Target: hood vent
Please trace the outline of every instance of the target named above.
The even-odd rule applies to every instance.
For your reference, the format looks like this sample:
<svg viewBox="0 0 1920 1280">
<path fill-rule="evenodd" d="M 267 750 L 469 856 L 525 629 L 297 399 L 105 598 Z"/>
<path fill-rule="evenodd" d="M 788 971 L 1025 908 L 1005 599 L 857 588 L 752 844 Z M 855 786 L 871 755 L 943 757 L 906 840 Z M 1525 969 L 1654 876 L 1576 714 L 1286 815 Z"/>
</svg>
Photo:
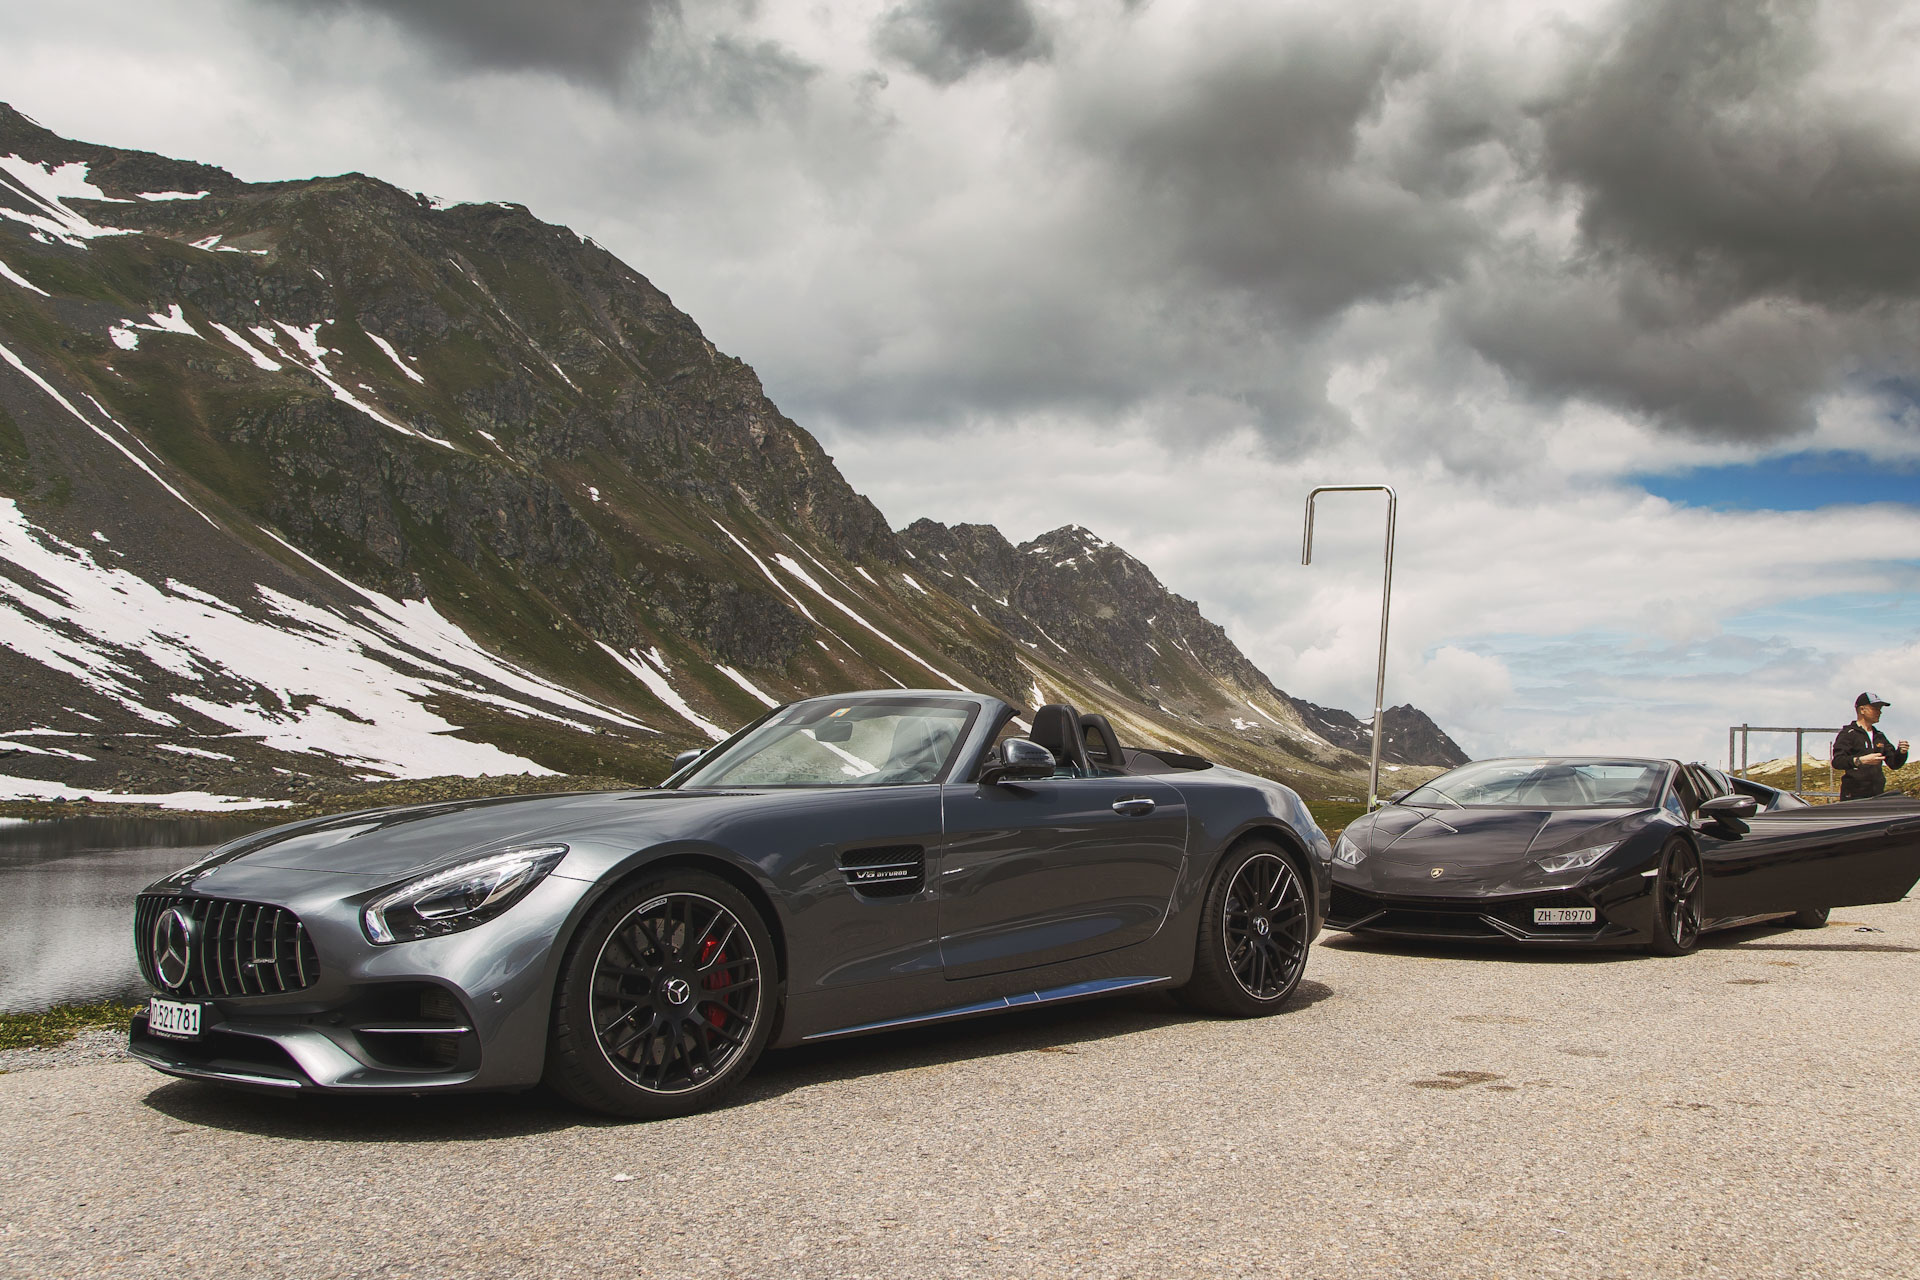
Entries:
<svg viewBox="0 0 1920 1280">
<path fill-rule="evenodd" d="M 918 893 L 925 883 L 925 859 L 923 845 L 886 845 L 842 851 L 839 861 L 840 869 L 847 883 L 863 896 L 871 898 L 906 897 Z"/>
</svg>

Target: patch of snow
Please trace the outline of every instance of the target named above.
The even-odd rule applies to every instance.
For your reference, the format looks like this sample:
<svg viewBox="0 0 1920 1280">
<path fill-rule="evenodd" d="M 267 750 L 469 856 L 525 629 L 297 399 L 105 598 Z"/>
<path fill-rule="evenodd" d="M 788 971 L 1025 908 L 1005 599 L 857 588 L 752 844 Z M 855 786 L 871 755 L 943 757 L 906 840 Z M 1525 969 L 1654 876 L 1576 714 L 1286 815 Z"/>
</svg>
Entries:
<svg viewBox="0 0 1920 1280">
<path fill-rule="evenodd" d="M 317 323 L 302 327 L 295 327 L 283 321 L 276 321 L 277 326 L 293 339 L 307 356 L 310 367 L 323 376 L 330 373 L 324 359 L 330 352 L 316 337 L 321 325 Z"/>
<path fill-rule="evenodd" d="M 121 453 L 175 497 L 214 527 L 219 527 L 215 522 L 131 450 L 83 414 L 46 380 L 29 368 L 8 348 L 0 345 L 0 358 L 11 364 L 70 414 Z"/>
<path fill-rule="evenodd" d="M 81 198 L 120 203 L 132 203 L 113 199 L 87 181 L 88 165 L 78 161 L 56 167 L 41 165 L 14 155 L 0 157 L 0 183 L 45 212 L 37 214 L 0 206 L 0 216 L 31 226 L 36 233 L 73 248 L 85 248 L 87 240 L 106 236 L 133 235 L 133 231 L 99 226 L 63 203 L 66 199 Z"/>
<path fill-rule="evenodd" d="M 1165 656 L 1150 642 L 1146 642 L 1146 646 L 1157 656 Z"/>
<path fill-rule="evenodd" d="M 1236 730 L 1244 731 L 1267 727 L 1258 722 L 1243 720 L 1237 717 L 1231 717 L 1232 723 Z"/>
<path fill-rule="evenodd" d="M 306 358 L 287 351 L 273 336 L 271 330 L 264 326 L 254 326 L 250 330 L 288 360 L 311 373 L 332 391 L 334 397 L 381 425 L 403 435 L 423 440 L 452 451 L 458 451 L 452 442 L 393 420 L 334 380 L 323 359 L 330 351 L 317 340 L 318 323 L 300 328 L 276 321 L 279 328 L 292 338 Z M 236 342 L 244 341 L 227 331 Z"/>
<path fill-rule="evenodd" d="M 153 745 L 158 749 L 184 755 L 220 761 L 232 761 L 236 758 L 227 754 L 197 748 L 164 743 L 157 743 Z"/>
<path fill-rule="evenodd" d="M 1256 715 L 1264 718 L 1268 717 L 1268 713 L 1263 711 L 1257 706 L 1247 699 L 1243 699 L 1244 704 L 1248 706 Z"/>
<path fill-rule="evenodd" d="M 729 666 L 717 664 L 715 669 L 757 700 L 770 708 L 780 705 L 776 700 L 753 684 L 743 675 Z"/>
<path fill-rule="evenodd" d="M 139 344 L 139 335 L 133 331 L 132 327 L 122 324 L 117 324 L 110 327 L 108 332 L 110 338 L 116 346 L 124 350 L 136 350 Z"/>
<path fill-rule="evenodd" d="M 903 573 L 901 576 L 908 586 L 924 595 L 930 595 L 930 592 L 920 584 L 910 575 Z"/>
<path fill-rule="evenodd" d="M 425 378 L 406 363 L 395 349 L 388 341 L 369 331 L 365 331 L 369 337 L 404 375 L 416 383 L 424 384 Z"/>
<path fill-rule="evenodd" d="M 0 261 L 0 276 L 21 287 L 45 297 L 52 297 L 48 292 L 34 284 L 7 265 L 4 261 Z"/>
<path fill-rule="evenodd" d="M 171 191 L 136 193 L 139 199 L 152 202 L 179 201 L 187 201 L 203 199 L 211 193 L 203 190 L 196 192 Z"/>
<path fill-rule="evenodd" d="M 489 442 L 497 447 L 501 447 L 496 437 L 491 433 L 482 429 L 476 429 L 476 433 Z"/>
<path fill-rule="evenodd" d="M 644 656 L 659 670 L 664 674 L 671 674 L 670 667 L 657 645 L 650 648 Z"/>
<path fill-rule="evenodd" d="M 151 325 L 140 327 L 176 333 L 197 338 L 201 337 L 186 319 L 181 305 L 176 303 L 170 306 L 168 314 L 150 313 Z"/>
<path fill-rule="evenodd" d="M 270 372 L 277 372 L 283 367 L 280 363 L 270 358 L 240 334 L 222 323 L 216 321 L 209 323 L 231 343 L 247 355 L 257 367 Z"/>
<path fill-rule="evenodd" d="M 51 756 L 86 762 L 90 762 L 95 758 L 61 748 L 42 747 L 7 739 L 0 739 L 0 749 L 31 754 Z"/>
<path fill-rule="evenodd" d="M 1031 685 L 1030 696 L 1031 705 L 1036 709 L 1046 704 L 1046 700 L 1042 689 L 1037 680 Z"/>
<path fill-rule="evenodd" d="M 873 625 L 851 608 L 832 596 L 795 561 L 782 553 L 776 553 L 774 561 L 855 622 L 898 651 L 957 689 L 965 692 L 966 687 Z"/>
<path fill-rule="evenodd" d="M 139 794 L 108 791 L 83 791 L 62 784 L 0 776 L 0 797 L 11 799 L 65 800 L 72 801 L 87 798 L 96 803 L 150 805 L 166 809 L 208 811 L 234 811 L 290 807 L 293 801 L 255 799 L 188 791 L 152 794 Z"/>
<path fill-rule="evenodd" d="M 203 688 L 210 670 L 251 688 L 227 706 L 207 694 L 178 694 L 173 703 L 280 750 L 324 753 L 395 776 L 544 772 L 539 766 L 487 744 L 451 737 L 461 729 L 424 705 L 451 695 L 501 705 L 557 723 L 574 723 L 550 708 L 585 711 L 599 720 L 647 728 L 495 658 L 424 602 L 400 602 L 357 588 L 366 605 L 336 611 L 257 587 L 266 618 L 250 618 L 230 605 L 218 609 L 95 560 L 88 552 L 32 527 L 12 502 L 0 500 L 0 555 L 49 586 L 41 592 L 0 577 L 0 642 L 159 723 L 178 724 L 178 720 L 141 704 L 140 659 Z M 483 681 L 527 696 L 505 699 L 483 686 Z"/>
<path fill-rule="evenodd" d="M 860 566 L 855 566 L 856 572 L 872 584 L 878 586 L 879 584 L 865 568 Z"/>
<path fill-rule="evenodd" d="M 191 243 L 191 247 L 209 251 L 214 251 L 223 237 L 218 234 Z"/>
<path fill-rule="evenodd" d="M 666 679 L 662 674 L 640 658 L 637 651 L 632 651 L 632 656 L 623 655 L 603 642 L 596 641 L 599 647 L 618 664 L 642 682 L 658 700 L 706 734 L 715 741 L 721 741 L 730 736 L 728 732 L 700 715 Z"/>
<path fill-rule="evenodd" d="M 596 503 L 602 502 L 600 492 L 596 486 L 588 486 L 588 493 L 592 501 Z"/>
<path fill-rule="evenodd" d="M 718 521 L 714 520 L 715 525 L 752 560 L 762 573 L 810 622 L 821 625 L 816 617 L 798 597 L 782 583 L 761 558 L 755 553 L 738 537 Z M 824 650 L 827 645 L 817 641 Z"/>
<path fill-rule="evenodd" d="M 1070 651 L 1056 641 L 1043 629 L 1036 624 L 1032 624 L 1037 633 L 1041 635 L 1047 642 L 1062 653 L 1071 656 Z"/>
</svg>

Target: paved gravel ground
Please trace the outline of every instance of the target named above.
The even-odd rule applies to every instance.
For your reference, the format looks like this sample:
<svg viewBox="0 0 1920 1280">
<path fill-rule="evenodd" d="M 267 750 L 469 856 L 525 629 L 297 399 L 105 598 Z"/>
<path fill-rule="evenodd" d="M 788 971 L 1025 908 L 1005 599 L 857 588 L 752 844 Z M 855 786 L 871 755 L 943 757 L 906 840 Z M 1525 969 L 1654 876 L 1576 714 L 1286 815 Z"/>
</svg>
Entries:
<svg viewBox="0 0 1920 1280">
<path fill-rule="evenodd" d="M 129 1061 L 0 1075 L 0 1273 L 24 1276 L 716 1276 L 1889 1277 L 1920 1276 L 1919 1017 L 1920 901 L 1840 912 L 1848 921 L 1813 934 L 1761 929 L 1719 936 L 1689 959 L 1530 957 L 1501 951 L 1384 949 L 1323 937 L 1296 1005 L 1275 1019 L 1233 1024 L 1188 1018 L 1162 996 L 1100 1003 L 779 1055 L 763 1064 L 737 1105 L 715 1114 L 653 1125 L 602 1125 L 542 1098 L 364 1102 L 258 1098 L 165 1079 Z"/>
</svg>

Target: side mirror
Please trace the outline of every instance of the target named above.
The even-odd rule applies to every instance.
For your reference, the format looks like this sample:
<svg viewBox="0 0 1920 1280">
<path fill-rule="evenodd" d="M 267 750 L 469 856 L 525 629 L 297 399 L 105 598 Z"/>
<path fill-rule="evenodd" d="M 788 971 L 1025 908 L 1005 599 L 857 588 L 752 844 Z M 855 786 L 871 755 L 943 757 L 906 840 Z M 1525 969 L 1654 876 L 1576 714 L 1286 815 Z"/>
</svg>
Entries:
<svg viewBox="0 0 1920 1280">
<path fill-rule="evenodd" d="M 1753 797 L 1745 795 L 1724 795 L 1707 800 L 1700 807 L 1699 812 L 1702 819 L 1729 827 L 1738 833 L 1747 830 L 1746 820 L 1752 818 L 1758 810 L 1758 803 Z"/>
<path fill-rule="evenodd" d="M 705 752 L 701 749 L 691 749 L 678 754 L 673 760 L 669 776 L 676 774 L 700 758 Z"/>
<path fill-rule="evenodd" d="M 1413 792 L 1414 788 L 1407 788 L 1394 792 L 1385 798 L 1385 803 L 1390 804 L 1397 804 Z"/>
<path fill-rule="evenodd" d="M 996 785 L 1000 783 L 1051 778 L 1056 770 L 1053 754 L 1047 749 L 1028 739 L 1012 738 L 1004 741 L 989 754 L 981 769 L 980 780 L 983 785 Z"/>
</svg>

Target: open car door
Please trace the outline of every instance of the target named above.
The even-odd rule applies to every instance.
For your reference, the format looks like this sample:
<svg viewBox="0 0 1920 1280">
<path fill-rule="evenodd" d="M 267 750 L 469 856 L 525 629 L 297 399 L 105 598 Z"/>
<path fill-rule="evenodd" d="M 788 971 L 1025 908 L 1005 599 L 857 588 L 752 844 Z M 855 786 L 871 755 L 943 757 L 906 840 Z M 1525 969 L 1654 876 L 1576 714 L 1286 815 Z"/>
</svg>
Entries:
<svg viewBox="0 0 1920 1280">
<path fill-rule="evenodd" d="M 1707 883 L 1704 907 L 1711 918 L 1723 920 L 1825 907 L 1839 907 L 1900 901 L 1920 882 L 1920 800 L 1902 796 L 1759 813 L 1741 822 L 1695 821 Z M 1714 780 L 1693 766 L 1687 770 L 1703 793 L 1714 787 Z"/>
</svg>

